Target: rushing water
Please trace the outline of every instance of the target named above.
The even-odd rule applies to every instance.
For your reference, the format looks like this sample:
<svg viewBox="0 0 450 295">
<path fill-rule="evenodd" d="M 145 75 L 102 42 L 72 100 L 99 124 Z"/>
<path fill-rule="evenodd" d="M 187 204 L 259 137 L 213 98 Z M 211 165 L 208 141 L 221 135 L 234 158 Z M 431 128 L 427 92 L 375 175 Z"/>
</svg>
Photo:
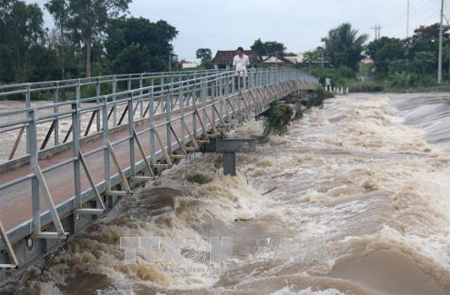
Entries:
<svg viewBox="0 0 450 295">
<path fill-rule="evenodd" d="M 215 168 L 215 156 L 197 155 L 170 170 L 128 199 L 124 200 L 111 215 L 100 221 L 88 232 L 79 235 L 44 268 L 31 268 L 19 285 L 11 285 L 2 292 L 18 294 L 58 294 L 288 294 L 397 294 L 414 295 L 450 294 L 450 151 L 448 147 L 450 134 L 450 98 L 442 95 L 352 95 L 328 100 L 322 110 L 312 110 L 300 121 L 295 122 L 286 135 L 272 137 L 269 143 L 258 147 L 257 152 L 238 155 L 239 176 L 234 178 L 222 176 Z M 121 237 L 233 237 L 233 259 L 226 260 L 227 270 L 220 272 L 163 272 L 157 266 L 143 263 L 143 253 L 138 252 L 138 265 L 126 265 L 119 241 Z M 304 242 L 323 239 L 328 258 L 320 263 L 301 260 L 302 252 L 296 247 L 285 247 L 271 263 L 259 261 L 254 254 L 258 250 L 255 238 L 302 238 Z M 237 135 L 261 134 L 262 128 L 258 122 L 251 122 L 233 133 Z M 204 262 L 187 259 L 186 265 L 198 268 L 206 267 Z M 191 179 L 199 179 L 202 184 L 196 183 Z M 310 253 L 304 251 L 306 259 Z"/>
</svg>

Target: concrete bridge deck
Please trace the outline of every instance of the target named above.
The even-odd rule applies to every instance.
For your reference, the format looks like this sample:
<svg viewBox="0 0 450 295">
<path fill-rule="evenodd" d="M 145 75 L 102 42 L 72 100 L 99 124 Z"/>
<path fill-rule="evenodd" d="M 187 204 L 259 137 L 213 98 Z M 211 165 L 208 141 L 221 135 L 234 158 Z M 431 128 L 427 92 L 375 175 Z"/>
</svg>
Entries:
<svg viewBox="0 0 450 295">
<path fill-rule="evenodd" d="M 128 90 L 117 92 L 117 79 L 90 79 L 95 82 L 76 80 L 72 84 L 54 83 L 54 86 L 36 87 L 25 85 L 25 90 L 20 90 L 21 85 L 11 89 L 0 88 L 0 97 L 24 92 L 26 100 L 24 109 L 0 112 L 0 133 L 19 136 L 12 147 L 2 144 L 2 149 L 16 149 L 21 137 L 25 134 L 27 154 L 0 164 L 0 284 L 16 272 L 15 268 L 24 268 L 45 255 L 63 242 L 69 236 L 83 230 L 108 211 L 123 197 L 129 195 L 136 184 L 154 177 L 158 170 L 169 168 L 189 153 L 198 151 L 201 144 L 207 142 L 216 135 L 218 126 L 229 128 L 234 120 L 257 115 L 267 110 L 271 102 L 297 91 L 311 90 L 317 87 L 317 80 L 301 71 L 289 69 L 251 71 L 244 81 L 245 86 L 235 85 L 234 72 L 209 72 L 197 74 L 149 76 L 151 86 L 146 86 L 145 75 L 136 76 L 138 87 L 132 90 L 133 78 L 130 74 L 127 84 Z M 60 90 L 59 85 L 74 87 L 75 100 L 64 102 L 55 101 L 50 105 L 34 108 L 30 107 L 33 91 L 50 91 L 56 96 Z M 57 126 L 64 120 L 69 121 L 71 126 L 63 141 L 59 139 L 61 132 Z M 82 87 L 96 86 L 96 93 L 93 97 L 81 98 Z M 103 83 L 112 83 L 111 91 L 107 95 L 99 93 Z M 94 125 L 97 131 L 89 134 Z M 38 137 L 39 130 L 46 136 Z M 85 123 L 82 118 L 89 118 Z"/>
</svg>

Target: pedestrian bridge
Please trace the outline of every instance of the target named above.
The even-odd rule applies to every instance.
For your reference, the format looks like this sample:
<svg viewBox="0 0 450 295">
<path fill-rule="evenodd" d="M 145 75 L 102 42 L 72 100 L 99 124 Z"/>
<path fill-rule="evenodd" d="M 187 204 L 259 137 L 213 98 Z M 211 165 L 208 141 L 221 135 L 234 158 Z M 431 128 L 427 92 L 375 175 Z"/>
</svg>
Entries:
<svg viewBox="0 0 450 295">
<path fill-rule="evenodd" d="M 296 92 L 316 89 L 318 80 L 297 69 L 280 69 L 249 70 L 241 86 L 233 71 L 218 71 L 181 72 L 104 76 L 92 78 L 0 86 L 0 100 L 17 100 L 23 107 L 4 110 L 0 109 L 0 141 L 2 156 L 0 163 L 0 285 L 19 271 L 41 258 L 61 244 L 70 236 L 82 231 L 114 207 L 119 200 L 130 195 L 138 184 L 151 179 L 160 171 L 171 167 L 190 153 L 198 152 L 201 146 L 216 137 L 219 128 L 232 128 L 236 121 L 260 114 L 269 108 L 271 102 Z"/>
</svg>

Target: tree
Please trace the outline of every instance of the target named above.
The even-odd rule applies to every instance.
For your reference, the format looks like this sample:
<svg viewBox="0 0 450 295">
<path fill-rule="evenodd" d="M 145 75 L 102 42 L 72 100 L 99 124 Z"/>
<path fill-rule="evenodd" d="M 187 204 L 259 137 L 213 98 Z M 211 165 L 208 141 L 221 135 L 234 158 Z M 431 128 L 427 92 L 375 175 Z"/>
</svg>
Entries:
<svg viewBox="0 0 450 295">
<path fill-rule="evenodd" d="M 118 73 L 130 73 L 154 71 L 161 71 L 168 67 L 169 58 L 173 62 L 173 47 L 171 43 L 178 33 L 176 29 L 164 21 L 159 21 L 154 23 L 144 18 L 124 18 L 113 20 L 106 31 L 107 37 L 105 41 L 106 57 L 111 66 L 112 71 Z"/>
<path fill-rule="evenodd" d="M 279 43 L 275 41 L 271 41 L 273 42 L 265 42 L 264 44 L 268 55 L 283 56 L 285 55 L 286 49 L 286 48 L 283 43 Z"/>
<path fill-rule="evenodd" d="M 260 56 L 264 56 L 268 55 L 267 52 L 265 45 L 261 40 L 260 38 L 256 40 L 255 40 L 254 44 L 251 46 L 251 50 L 255 51 Z"/>
<path fill-rule="evenodd" d="M 416 52 L 413 60 L 413 65 L 416 65 L 421 71 L 422 75 L 425 75 L 428 69 L 436 63 L 437 58 L 436 53 L 424 51 L 422 52 Z"/>
<path fill-rule="evenodd" d="M 203 59 L 201 63 L 201 67 L 204 69 L 208 70 L 210 69 L 214 69 L 214 64 L 212 60 L 213 59 Z"/>
<path fill-rule="evenodd" d="M 400 60 L 394 60 L 389 63 L 389 75 L 392 75 L 404 73 L 408 72 L 408 60 L 402 59 L 398 59 Z"/>
<path fill-rule="evenodd" d="M 359 63 L 362 58 L 363 47 L 368 38 L 368 35 L 359 35 L 359 31 L 352 28 L 351 24 L 345 23 L 329 31 L 328 36 L 322 39 L 325 45 L 325 49 L 326 55 L 330 58 L 332 63 L 335 67 L 346 66 L 356 71 Z"/>
<path fill-rule="evenodd" d="M 305 51 L 303 55 L 303 62 L 306 63 L 310 63 L 318 60 L 319 59 L 319 55 L 318 55 L 317 51 Z"/>
<path fill-rule="evenodd" d="M 131 0 L 105 0 L 101 1 L 93 0 L 69 0 L 69 4 L 68 6 L 70 18 L 69 27 L 72 33 L 72 37 L 77 41 L 83 43 L 86 51 L 86 73 L 87 77 L 91 77 L 91 54 L 92 46 L 96 39 L 100 39 L 102 34 L 105 30 L 109 21 L 112 19 L 117 19 L 120 15 L 126 11 Z"/>
<path fill-rule="evenodd" d="M 402 40 L 395 38 L 383 37 L 379 39 L 374 41 L 367 45 L 366 54 L 372 58 L 375 62 L 376 74 L 379 76 L 385 76 L 389 74 L 390 67 L 392 63 L 398 60 L 402 60 L 406 58 L 407 48 Z M 398 69 L 399 64 L 397 63 L 394 68 Z"/>
<path fill-rule="evenodd" d="M 0 70 L 0 80 L 7 82 L 25 82 L 34 79 L 36 68 L 34 62 L 40 61 L 35 59 L 38 53 L 47 53 L 45 47 L 45 31 L 43 27 L 43 13 L 37 4 L 27 4 L 23 1 L 9 0 L 4 0 L 0 2 Z"/>
<path fill-rule="evenodd" d="M 266 42 L 262 42 L 261 39 L 257 39 L 251 47 L 252 50 L 257 52 L 259 56 L 284 56 L 286 53 L 286 48 L 283 43 L 281 43 L 274 41 Z"/>
<path fill-rule="evenodd" d="M 68 6 L 65 0 L 49 0 L 45 5 L 45 7 L 53 17 L 56 25 L 59 29 L 59 47 L 60 59 L 61 75 L 62 79 L 65 79 L 65 31 L 68 25 L 69 17 L 68 12 L 69 14 Z"/>
<path fill-rule="evenodd" d="M 196 55 L 197 59 L 201 59 L 202 60 L 207 59 L 211 60 L 212 58 L 212 54 L 211 49 L 207 48 L 201 48 L 196 51 Z"/>
<path fill-rule="evenodd" d="M 148 71 L 151 67 L 150 58 L 149 52 L 146 47 L 136 43 L 132 43 L 121 51 L 118 56 L 114 59 L 113 64 L 113 68 L 118 70 L 114 72 L 121 73 L 139 73 Z"/>
<path fill-rule="evenodd" d="M 204 69 L 213 69 L 214 67 L 214 65 L 212 61 L 212 53 L 210 49 L 206 48 L 201 48 L 196 51 L 196 57 L 199 59 L 201 59 L 201 67 Z"/>
</svg>

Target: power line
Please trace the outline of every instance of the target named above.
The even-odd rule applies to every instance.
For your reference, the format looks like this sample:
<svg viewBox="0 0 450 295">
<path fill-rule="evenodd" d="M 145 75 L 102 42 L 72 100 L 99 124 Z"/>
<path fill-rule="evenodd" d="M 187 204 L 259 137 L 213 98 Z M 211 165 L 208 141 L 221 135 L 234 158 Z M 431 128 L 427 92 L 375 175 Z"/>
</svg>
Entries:
<svg viewBox="0 0 450 295">
<path fill-rule="evenodd" d="M 436 23 L 436 15 L 440 15 L 440 12 L 438 11 L 432 11 L 430 15 L 429 13 L 428 16 L 422 19 L 421 24 L 425 24 L 429 22 L 430 20 L 434 20 L 433 23 Z"/>
<path fill-rule="evenodd" d="M 435 2 L 431 4 L 433 5 L 429 5 L 425 7 L 424 8 L 419 14 L 418 14 L 411 16 L 410 21 L 410 23 L 414 23 L 421 22 L 421 20 L 423 20 L 424 15 L 431 15 L 428 13 L 436 13 L 438 8 L 437 3 L 438 2 Z"/>
<path fill-rule="evenodd" d="M 408 0 L 409 4 L 409 14 L 408 11 L 399 18 L 394 21 L 388 23 L 384 23 L 384 26 L 392 27 L 397 26 L 401 23 L 403 23 L 404 25 L 405 20 L 409 23 L 409 27 L 408 32 L 412 26 L 413 22 L 414 22 L 419 18 L 423 16 L 425 12 L 426 13 L 430 11 L 430 9 L 437 8 L 437 4 L 436 0 L 429 0 L 426 2 L 421 2 L 418 6 L 414 5 L 414 1 Z M 408 22 L 408 18 L 409 16 L 409 20 Z"/>
<path fill-rule="evenodd" d="M 410 17 L 415 18 L 420 16 L 425 12 L 430 10 L 430 8 L 437 7 L 437 3 L 436 0 L 430 0 L 427 2 L 421 2 L 425 4 L 426 5 L 416 6 L 412 6 L 413 10 L 410 16 Z"/>
</svg>

